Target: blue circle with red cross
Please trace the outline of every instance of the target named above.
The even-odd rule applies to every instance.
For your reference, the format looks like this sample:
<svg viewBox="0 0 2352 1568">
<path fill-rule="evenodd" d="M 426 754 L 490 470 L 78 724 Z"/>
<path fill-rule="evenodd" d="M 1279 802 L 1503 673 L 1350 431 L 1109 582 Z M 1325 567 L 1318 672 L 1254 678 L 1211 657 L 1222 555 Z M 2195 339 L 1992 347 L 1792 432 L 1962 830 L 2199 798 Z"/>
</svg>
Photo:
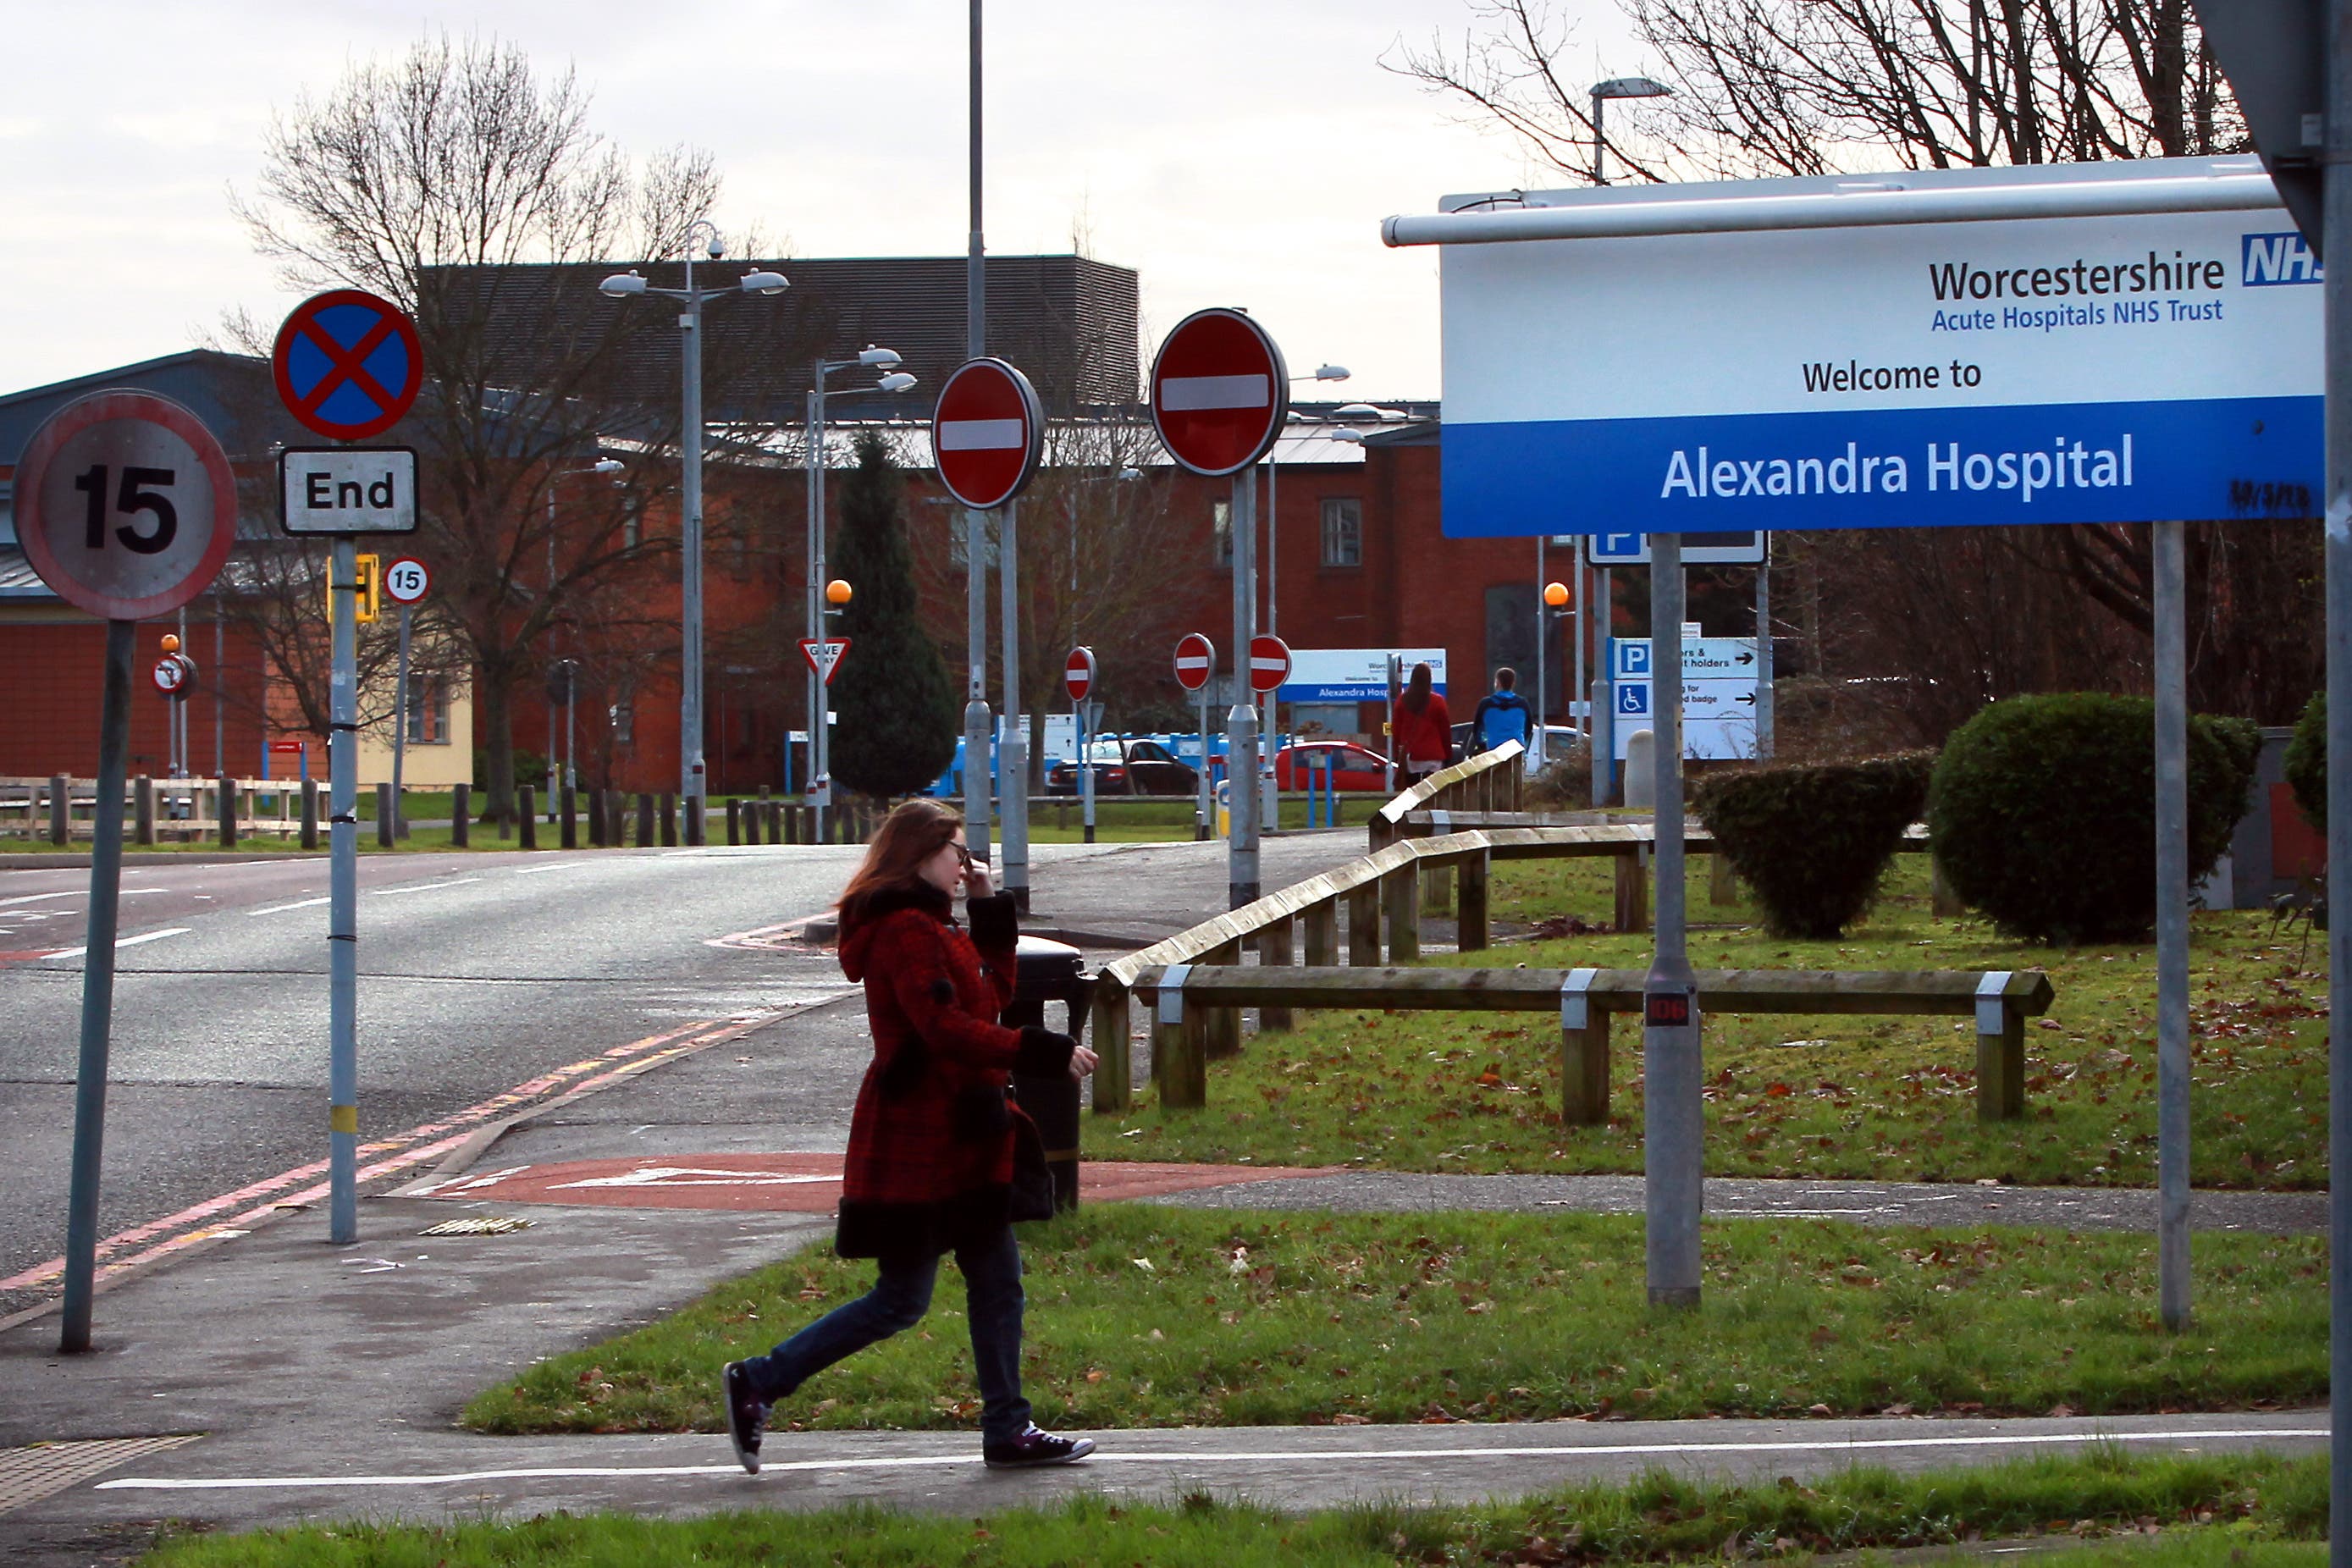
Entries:
<svg viewBox="0 0 2352 1568">
<path fill-rule="evenodd" d="M 312 298 L 291 311 L 278 333 L 272 357 L 273 374 L 281 401 L 294 417 L 313 432 L 333 440 L 362 440 L 384 431 L 406 414 L 419 394 L 423 374 L 421 346 L 411 318 L 394 305 L 362 289 L 337 289 Z"/>
</svg>

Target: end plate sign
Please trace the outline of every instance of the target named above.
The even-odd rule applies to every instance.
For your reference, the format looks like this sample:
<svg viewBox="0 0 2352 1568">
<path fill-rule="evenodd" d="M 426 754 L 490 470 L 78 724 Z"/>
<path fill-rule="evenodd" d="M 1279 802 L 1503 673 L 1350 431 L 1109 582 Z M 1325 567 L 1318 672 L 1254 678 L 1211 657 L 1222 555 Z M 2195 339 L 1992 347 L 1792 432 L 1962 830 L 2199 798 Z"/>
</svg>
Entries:
<svg viewBox="0 0 2352 1568">
<path fill-rule="evenodd" d="M 281 526 L 289 535 L 406 534 L 416 531 L 416 458 L 413 447 L 336 448 L 289 448 L 281 455 Z"/>
</svg>

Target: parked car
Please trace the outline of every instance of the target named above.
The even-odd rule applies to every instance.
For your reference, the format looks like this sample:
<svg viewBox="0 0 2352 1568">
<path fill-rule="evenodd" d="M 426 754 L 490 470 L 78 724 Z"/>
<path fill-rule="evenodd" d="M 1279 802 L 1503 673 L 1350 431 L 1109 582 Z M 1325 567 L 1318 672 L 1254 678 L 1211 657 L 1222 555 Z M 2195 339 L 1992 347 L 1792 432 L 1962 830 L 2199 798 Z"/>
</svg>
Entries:
<svg viewBox="0 0 2352 1568">
<path fill-rule="evenodd" d="M 1191 795 L 1198 789 L 1198 773 L 1159 742 L 1146 740 L 1126 741 L 1104 739 L 1087 742 L 1087 752 L 1097 795 Z M 1046 772 L 1045 787 L 1049 795 L 1078 794 L 1078 773 L 1075 761 L 1056 761 Z"/>
<path fill-rule="evenodd" d="M 1545 764 L 1555 763 L 1567 760 L 1580 737 L 1575 727 L 1560 724 L 1545 725 Z M 1465 757 L 1484 749 L 1475 736 L 1473 723 L 1465 721 L 1453 726 L 1452 742 L 1455 757 Z"/>
<path fill-rule="evenodd" d="M 1353 742 L 1328 741 L 1299 743 L 1283 748 L 1275 756 L 1274 766 L 1277 790 L 1298 791 L 1323 787 L 1322 772 L 1327 765 L 1334 772 L 1333 786 L 1339 790 L 1381 792 L 1388 789 L 1385 760 L 1378 753 Z"/>
</svg>

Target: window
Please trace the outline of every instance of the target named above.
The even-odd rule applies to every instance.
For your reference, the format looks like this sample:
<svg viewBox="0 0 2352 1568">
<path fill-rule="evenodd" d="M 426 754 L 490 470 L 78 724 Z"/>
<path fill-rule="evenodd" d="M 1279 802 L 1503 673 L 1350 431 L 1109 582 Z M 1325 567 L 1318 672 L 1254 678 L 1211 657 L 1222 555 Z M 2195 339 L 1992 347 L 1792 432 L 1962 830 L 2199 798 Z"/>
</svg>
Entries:
<svg viewBox="0 0 2352 1568">
<path fill-rule="evenodd" d="M 413 676 L 408 688 L 404 741 L 409 744 L 449 744 L 449 702 L 446 679 L 439 676 Z"/>
<path fill-rule="evenodd" d="M 630 700 L 625 699 L 613 704 L 608 711 L 614 741 L 621 745 L 629 745 L 634 743 L 633 721 L 633 707 Z"/>
<path fill-rule="evenodd" d="M 1213 522 L 1213 563 L 1217 567 L 1230 570 L 1234 564 L 1234 542 L 1232 525 L 1231 502 L 1224 500 L 1212 502 Z"/>
<path fill-rule="evenodd" d="M 643 502 L 640 497 L 633 493 L 625 499 L 623 515 L 623 543 L 625 548 L 635 549 L 641 545 L 643 534 Z"/>
<path fill-rule="evenodd" d="M 1327 567 L 1360 567 L 1361 563 L 1361 502 L 1354 498 L 1325 499 L 1321 503 L 1321 563 Z"/>
</svg>

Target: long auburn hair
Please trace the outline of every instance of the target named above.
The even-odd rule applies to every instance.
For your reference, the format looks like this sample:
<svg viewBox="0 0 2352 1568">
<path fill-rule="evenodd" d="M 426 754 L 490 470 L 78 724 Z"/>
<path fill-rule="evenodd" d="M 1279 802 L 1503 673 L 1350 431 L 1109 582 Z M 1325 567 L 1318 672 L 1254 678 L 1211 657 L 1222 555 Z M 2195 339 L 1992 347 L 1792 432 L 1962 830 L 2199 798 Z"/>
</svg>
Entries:
<svg viewBox="0 0 2352 1568">
<path fill-rule="evenodd" d="M 1412 670 L 1408 685 L 1401 700 L 1402 707 L 1417 714 L 1426 708 L 1433 690 L 1433 676 L 1430 665 L 1423 661 L 1415 665 Z"/>
<path fill-rule="evenodd" d="M 954 838 L 964 824 L 961 813 L 933 798 L 918 796 L 902 803 L 887 816 L 869 845 L 866 858 L 843 891 L 837 905 L 840 921 L 845 925 L 862 919 L 872 900 L 881 894 L 916 891 L 927 888 L 919 874 L 919 867 Z"/>
</svg>

